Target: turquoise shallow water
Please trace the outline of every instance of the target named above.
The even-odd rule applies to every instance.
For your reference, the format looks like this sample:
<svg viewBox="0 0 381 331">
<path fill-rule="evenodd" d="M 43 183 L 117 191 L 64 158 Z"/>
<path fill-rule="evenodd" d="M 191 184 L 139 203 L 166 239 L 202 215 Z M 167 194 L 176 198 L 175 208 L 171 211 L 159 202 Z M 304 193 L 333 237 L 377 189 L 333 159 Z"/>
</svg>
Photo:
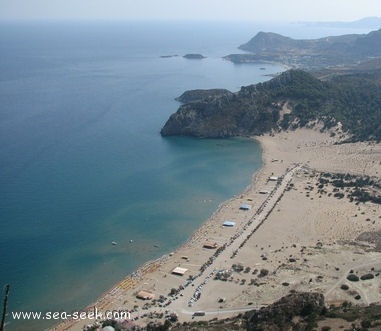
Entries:
<svg viewBox="0 0 381 331">
<path fill-rule="evenodd" d="M 227 88 L 236 92 L 241 86 L 269 79 L 263 75 L 275 73 L 284 69 L 273 65 L 235 65 L 220 58 L 236 51 L 236 46 L 246 41 L 260 29 L 252 24 L 186 23 L 38 23 L 20 24 L 11 23 L 0 25 L 0 195 L 0 284 L 11 283 L 9 310 L 73 310 L 86 306 L 112 285 L 148 260 L 156 258 L 179 247 L 201 223 L 207 219 L 220 203 L 243 190 L 250 182 L 251 176 L 261 165 L 260 147 L 254 142 L 246 139 L 213 140 L 178 137 L 162 138 L 158 133 L 168 117 L 180 105 L 173 99 L 187 89 L 202 88 Z M 8 330 L 41 329 L 46 323 L 36 322 L 9 323 Z M 200 53 L 208 57 L 201 61 L 186 60 L 180 56 L 163 59 L 160 55 Z M 110 245 L 113 240 L 119 242 L 117 246 Z"/>
</svg>

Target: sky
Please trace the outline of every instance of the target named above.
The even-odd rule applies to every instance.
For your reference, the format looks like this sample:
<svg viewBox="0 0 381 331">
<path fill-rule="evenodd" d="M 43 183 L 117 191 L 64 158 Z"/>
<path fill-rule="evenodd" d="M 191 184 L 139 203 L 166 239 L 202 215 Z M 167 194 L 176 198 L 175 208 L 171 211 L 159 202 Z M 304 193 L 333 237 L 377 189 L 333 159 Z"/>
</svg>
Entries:
<svg viewBox="0 0 381 331">
<path fill-rule="evenodd" d="M 381 0 L 375 0 L 0 0 L 0 20 L 13 20 L 17 19 L 28 20 L 108 20 L 230 20 L 253 21 L 284 21 L 288 22 L 303 21 L 351 21 L 370 16 L 381 16 Z"/>
</svg>

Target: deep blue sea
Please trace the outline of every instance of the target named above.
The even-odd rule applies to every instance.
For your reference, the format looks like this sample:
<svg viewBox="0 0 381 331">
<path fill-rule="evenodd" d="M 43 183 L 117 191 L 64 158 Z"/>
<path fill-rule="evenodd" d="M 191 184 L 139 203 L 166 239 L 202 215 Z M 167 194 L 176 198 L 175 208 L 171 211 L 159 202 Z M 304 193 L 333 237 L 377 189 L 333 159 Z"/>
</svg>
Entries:
<svg viewBox="0 0 381 331">
<path fill-rule="evenodd" d="M 245 189 L 250 182 L 252 174 L 261 166 L 261 150 L 255 142 L 245 139 L 212 140 L 177 137 L 162 138 L 159 133 L 166 120 L 180 105 L 174 99 L 187 89 L 204 88 L 226 88 L 236 92 L 241 86 L 270 79 L 267 75 L 285 70 L 279 65 L 234 65 L 221 57 L 238 51 L 236 47 L 247 41 L 260 30 L 273 31 L 300 38 L 325 36 L 329 30 L 319 28 L 300 29 L 297 25 L 262 25 L 251 23 L 159 22 L 35 23 L 1 23 L 0 28 L 0 285 L 11 284 L 8 311 L 78 310 L 96 299 L 103 292 L 143 263 L 176 249 L 207 219 L 220 203 Z M 39 330 L 47 325 L 42 322 L 13 322 L 8 314 L 8 330 Z M 200 53 L 208 58 L 201 60 L 186 60 L 182 56 L 188 53 Z M 330 30 L 330 34 L 341 34 L 347 31 Z M 175 54 L 180 56 L 167 58 L 160 57 Z"/>
</svg>

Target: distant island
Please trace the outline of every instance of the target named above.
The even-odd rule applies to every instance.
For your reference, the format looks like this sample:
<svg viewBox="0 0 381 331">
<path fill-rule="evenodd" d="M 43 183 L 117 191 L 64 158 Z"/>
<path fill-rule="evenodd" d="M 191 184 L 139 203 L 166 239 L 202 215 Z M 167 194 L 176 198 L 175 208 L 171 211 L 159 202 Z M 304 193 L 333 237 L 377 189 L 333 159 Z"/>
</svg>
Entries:
<svg viewBox="0 0 381 331">
<path fill-rule="evenodd" d="M 245 63 L 252 62 L 257 63 L 264 62 L 275 62 L 284 64 L 294 68 L 315 69 L 319 69 L 331 66 L 353 65 L 353 64 L 366 61 L 372 58 L 381 56 L 381 29 L 367 34 L 354 34 L 338 36 L 330 36 L 318 39 L 300 40 L 293 39 L 276 33 L 266 32 L 260 32 L 249 41 L 238 48 L 250 53 L 242 54 L 231 54 L 224 57 L 229 60 L 235 63 Z"/>
<path fill-rule="evenodd" d="M 189 59 L 202 59 L 207 58 L 201 54 L 191 53 L 190 54 L 186 54 L 182 57 L 184 58 Z M 175 54 L 171 55 L 161 55 L 160 58 L 166 58 L 179 57 L 179 55 Z"/>
<path fill-rule="evenodd" d="M 175 54 L 173 55 L 163 55 L 159 57 L 161 58 L 168 58 L 177 57 L 180 55 Z"/>
<path fill-rule="evenodd" d="M 191 54 L 187 54 L 183 56 L 184 58 L 189 59 L 202 59 L 207 58 L 201 54 L 197 54 L 189 53 Z"/>
</svg>

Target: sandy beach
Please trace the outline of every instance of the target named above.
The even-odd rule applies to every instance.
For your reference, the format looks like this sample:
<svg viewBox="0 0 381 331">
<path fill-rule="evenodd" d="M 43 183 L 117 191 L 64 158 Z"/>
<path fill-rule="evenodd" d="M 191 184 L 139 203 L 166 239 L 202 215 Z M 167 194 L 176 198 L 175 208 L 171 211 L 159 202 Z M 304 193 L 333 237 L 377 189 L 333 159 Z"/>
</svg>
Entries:
<svg viewBox="0 0 381 331">
<path fill-rule="evenodd" d="M 143 325 L 151 321 L 164 320 L 164 316 L 174 312 L 180 321 L 223 318 L 267 305 L 293 291 L 307 291 L 323 293 L 328 304 L 337 304 L 346 301 L 364 305 L 381 301 L 381 257 L 381 252 L 372 234 L 381 233 L 381 205 L 373 202 L 359 202 L 350 198 L 352 187 L 337 188 L 329 182 L 330 174 L 350 174 L 354 176 L 369 176 L 381 183 L 381 144 L 369 142 L 337 144 L 341 136 L 339 130 L 334 134 L 306 128 L 294 131 L 277 133 L 254 138 L 261 143 L 263 154 L 263 168 L 252 177 L 251 184 L 245 191 L 222 204 L 182 247 L 156 261 L 149 262 L 105 293 L 87 309 L 95 307 L 101 312 L 108 310 L 129 310 L 134 324 Z M 70 321 L 54 326 L 51 330 L 82 330 L 84 325 L 95 323 L 90 320 Z M 374 278 L 353 283 L 346 278 L 351 273 L 360 276 L 371 273 Z M 136 297 L 141 290 L 154 294 L 154 300 L 143 300 Z M 365 189 L 375 195 L 381 195 L 377 187 L 372 186 Z M 178 266 L 184 275 L 171 273 Z M 228 220 L 233 226 L 222 226 Z M 348 285 L 347 291 L 341 288 L 343 284 Z M 193 316 L 196 311 L 205 316 Z"/>
</svg>

